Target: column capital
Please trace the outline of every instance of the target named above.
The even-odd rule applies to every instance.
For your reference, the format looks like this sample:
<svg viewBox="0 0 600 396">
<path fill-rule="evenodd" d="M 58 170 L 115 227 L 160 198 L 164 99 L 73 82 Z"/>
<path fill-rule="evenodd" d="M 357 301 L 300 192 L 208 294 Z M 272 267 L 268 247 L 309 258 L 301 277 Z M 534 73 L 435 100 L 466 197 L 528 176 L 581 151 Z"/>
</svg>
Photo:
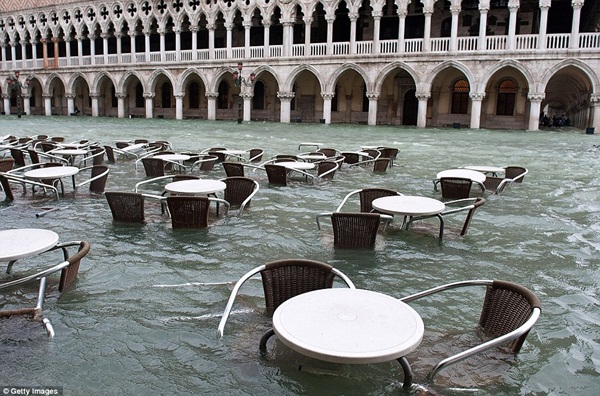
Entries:
<svg viewBox="0 0 600 396">
<path fill-rule="evenodd" d="M 381 19 L 382 15 L 383 17 L 383 12 L 381 11 L 372 11 L 372 13 L 371 14 L 374 19 Z M 359 16 L 359 14 L 357 13 L 350 13 L 349 16 L 350 20 L 357 20 Z"/>
<path fill-rule="evenodd" d="M 377 100 L 379 97 L 380 96 L 379 93 L 372 92 L 368 92 L 367 91 L 366 96 L 369 100 Z"/>
<path fill-rule="evenodd" d="M 459 5 L 457 6 L 452 6 L 450 7 L 450 11 L 452 15 L 456 15 L 460 14 L 461 10 L 461 6 Z"/>
<path fill-rule="evenodd" d="M 428 100 L 431 96 L 430 92 L 416 92 L 415 95 L 416 98 L 420 101 L 424 100 Z"/>
<path fill-rule="evenodd" d="M 520 6 L 519 0 L 510 0 L 508 4 L 509 13 L 510 12 L 516 12 Z"/>
<path fill-rule="evenodd" d="M 590 105 L 594 107 L 600 105 L 600 94 L 594 94 L 590 95 Z"/>
<path fill-rule="evenodd" d="M 65 97 L 68 99 L 73 99 L 77 96 L 76 95 L 71 93 L 69 94 L 65 94 Z"/>
<path fill-rule="evenodd" d="M 90 92 L 89 97 L 93 99 L 98 99 L 101 95 L 98 93 L 91 93 Z"/>
<path fill-rule="evenodd" d="M 189 29 L 192 33 L 197 33 L 199 31 L 199 27 L 197 26 L 190 26 Z"/>
<path fill-rule="evenodd" d="M 335 19 L 335 15 L 327 15 L 326 14 L 325 19 L 327 23 L 332 23 L 334 22 L 336 18 Z"/>
<path fill-rule="evenodd" d="M 123 93 L 115 93 L 115 97 L 118 99 L 123 99 L 127 97 L 127 95 Z"/>
<path fill-rule="evenodd" d="M 184 93 L 178 92 L 179 93 L 175 93 L 174 96 L 177 99 L 182 99 L 185 95 Z"/>
<path fill-rule="evenodd" d="M 473 101 L 482 101 L 485 97 L 486 96 L 485 92 L 481 93 L 471 93 L 469 94 L 469 98 Z"/>
<path fill-rule="evenodd" d="M 5 100 L 10 98 L 9 94 L 5 93 L 2 93 L 1 95 L 2 99 L 4 99 Z"/>
<path fill-rule="evenodd" d="M 583 7 L 584 3 L 584 1 L 582 0 L 572 0 L 572 5 L 574 9 L 581 9 Z"/>
<path fill-rule="evenodd" d="M 539 4 L 539 8 L 550 8 L 551 6 L 551 1 L 553 0 L 540 0 Z"/>
<path fill-rule="evenodd" d="M 205 93 L 205 97 L 209 98 L 213 98 L 215 99 L 219 97 L 218 92 L 208 92 L 208 91 Z"/>
<path fill-rule="evenodd" d="M 225 23 L 224 26 L 226 29 L 227 30 L 229 31 L 233 30 L 234 24 L 232 23 Z"/>
<path fill-rule="evenodd" d="M 152 92 L 146 92 L 142 94 L 145 99 L 151 99 L 155 97 L 155 94 Z"/>
<path fill-rule="evenodd" d="M 480 12 L 481 13 L 485 13 L 489 12 L 490 8 L 490 7 L 489 3 L 485 4 L 486 3 L 482 4 L 480 1 L 478 8 Z"/>
<path fill-rule="evenodd" d="M 45 99 L 51 99 L 55 96 L 51 93 L 43 93 L 42 96 Z"/>
<path fill-rule="evenodd" d="M 245 29 L 250 29 L 252 26 L 252 22 L 250 21 L 244 21 L 243 20 L 242 25 Z"/>
<path fill-rule="evenodd" d="M 531 93 L 533 94 L 528 94 L 528 99 L 532 102 L 541 102 L 545 97 L 545 93 Z"/>
<path fill-rule="evenodd" d="M 291 101 L 294 97 L 295 99 L 295 92 L 286 92 L 281 91 L 277 92 L 277 97 L 281 100 L 286 100 Z"/>
<path fill-rule="evenodd" d="M 335 98 L 335 93 L 333 92 L 322 92 L 321 95 L 324 100 L 329 99 L 327 100 L 331 100 L 334 96 Z"/>
<path fill-rule="evenodd" d="M 253 93 L 251 92 L 243 92 L 238 95 L 244 99 L 249 99 L 253 98 Z"/>
</svg>

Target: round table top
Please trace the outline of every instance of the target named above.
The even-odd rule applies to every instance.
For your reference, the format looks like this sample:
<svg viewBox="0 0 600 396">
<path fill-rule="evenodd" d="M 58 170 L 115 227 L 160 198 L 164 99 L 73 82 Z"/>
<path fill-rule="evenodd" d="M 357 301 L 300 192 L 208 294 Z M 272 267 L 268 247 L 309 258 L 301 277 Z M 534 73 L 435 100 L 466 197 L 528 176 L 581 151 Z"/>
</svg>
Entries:
<svg viewBox="0 0 600 396">
<path fill-rule="evenodd" d="M 147 146 L 147 144 L 145 143 L 136 143 L 138 144 L 133 144 L 125 147 L 119 150 L 126 151 L 126 152 L 140 150 Z"/>
<path fill-rule="evenodd" d="M 326 158 L 325 154 L 324 154 L 318 153 L 320 154 L 300 154 L 296 156 L 298 157 L 305 160 L 322 160 Z"/>
<path fill-rule="evenodd" d="M 186 154 L 159 154 L 152 157 L 166 160 L 171 161 L 186 161 L 190 159 L 190 156 Z"/>
<path fill-rule="evenodd" d="M 286 301 L 277 308 L 273 316 L 273 330 L 282 342 L 298 352 L 310 357 L 334 363 L 375 363 L 393 360 L 404 356 L 417 348 L 423 338 L 424 328 L 422 320 L 416 311 L 406 304 L 395 298 L 381 293 L 360 289 L 330 288 L 301 294 Z"/>
<path fill-rule="evenodd" d="M 9 229 L 0 231 L 0 261 L 11 261 L 31 256 L 45 251 L 51 248 L 57 244 L 59 240 L 58 234 L 52 231 L 43 229 Z"/>
<path fill-rule="evenodd" d="M 82 147 L 85 147 L 89 145 L 89 143 L 66 143 L 62 142 L 57 144 L 61 149 L 78 149 Z"/>
<path fill-rule="evenodd" d="M 214 151 L 217 152 L 222 153 L 226 155 L 243 155 L 249 151 L 245 150 L 239 150 L 231 149 L 227 149 L 225 150 L 218 150 Z"/>
<path fill-rule="evenodd" d="M 427 197 L 419 196 L 395 195 L 375 199 L 372 203 L 373 208 L 381 212 L 389 214 L 396 214 L 408 216 L 424 216 L 437 214 L 443 212 L 445 209 L 445 204 L 439 200 Z"/>
<path fill-rule="evenodd" d="M 473 170 L 465 169 L 451 169 L 442 171 L 437 174 L 437 179 L 441 179 L 443 177 L 454 177 L 470 179 L 475 182 L 483 183 L 486 179 L 486 175 L 482 172 Z"/>
<path fill-rule="evenodd" d="M 185 180 L 169 183 L 165 186 L 165 190 L 171 193 L 193 195 L 204 195 L 219 192 L 225 190 L 226 184 L 220 180 L 200 179 L 194 179 L 192 180 Z"/>
<path fill-rule="evenodd" d="M 87 150 L 79 149 L 70 149 L 64 148 L 66 149 L 56 149 L 51 151 L 51 154 L 62 155 L 84 155 L 88 153 L 88 151 Z"/>
<path fill-rule="evenodd" d="M 477 171 L 485 173 L 502 173 L 506 171 L 503 167 L 491 166 L 468 165 L 463 167 L 465 169 Z"/>
<path fill-rule="evenodd" d="M 283 166 L 289 169 L 301 170 L 305 170 L 314 169 L 315 167 L 314 163 L 289 161 L 289 162 L 286 161 L 282 162 L 277 162 L 273 164 Z"/>
<path fill-rule="evenodd" d="M 24 173 L 24 176 L 31 179 L 49 179 L 60 178 L 74 175 L 78 173 L 80 169 L 74 166 L 59 166 L 55 167 L 40 168 L 28 171 Z"/>
</svg>

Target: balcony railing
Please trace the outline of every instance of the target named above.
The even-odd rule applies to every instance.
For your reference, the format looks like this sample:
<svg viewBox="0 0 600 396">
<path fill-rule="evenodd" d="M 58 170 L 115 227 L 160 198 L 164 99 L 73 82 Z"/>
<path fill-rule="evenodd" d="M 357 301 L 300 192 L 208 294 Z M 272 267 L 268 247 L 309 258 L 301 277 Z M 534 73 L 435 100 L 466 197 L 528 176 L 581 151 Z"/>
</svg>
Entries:
<svg viewBox="0 0 600 396">
<path fill-rule="evenodd" d="M 43 59 L 5 60 L 0 63 L 0 67 L 6 69 L 37 69 L 63 67 L 82 67 L 94 65 L 104 65 L 131 64 L 133 58 L 136 63 L 167 63 L 218 60 L 226 61 L 230 60 L 251 59 L 280 58 L 284 57 L 282 45 L 270 45 L 266 55 L 264 45 L 250 47 L 248 52 L 245 47 L 205 49 L 179 51 L 179 57 L 176 51 L 154 52 L 145 52 L 117 54 L 101 54 L 81 56 L 71 55 L 69 63 L 66 57 L 58 58 L 58 65 L 53 58 L 48 58 L 44 64 Z M 424 52 L 424 39 L 391 40 L 381 40 L 377 49 L 372 41 L 357 41 L 352 49 L 349 42 L 333 42 L 328 50 L 327 43 L 297 44 L 291 45 L 289 57 L 296 58 L 339 56 L 368 56 L 374 54 L 392 55 L 401 53 L 416 56 Z M 514 39 L 514 49 L 509 50 L 508 36 L 487 36 L 485 40 L 485 50 L 478 50 L 479 40 L 478 36 L 460 37 L 456 39 L 456 52 L 467 54 L 483 54 L 487 51 L 516 53 L 528 51 L 558 51 L 571 49 L 571 33 L 547 34 L 545 48 L 539 48 L 539 34 L 516 35 Z M 581 33 L 578 37 L 578 46 L 580 50 L 600 52 L 600 33 Z M 445 53 L 451 50 L 451 39 L 447 37 L 439 38 L 430 38 L 428 53 Z M 402 53 L 397 49 L 403 44 Z"/>
</svg>

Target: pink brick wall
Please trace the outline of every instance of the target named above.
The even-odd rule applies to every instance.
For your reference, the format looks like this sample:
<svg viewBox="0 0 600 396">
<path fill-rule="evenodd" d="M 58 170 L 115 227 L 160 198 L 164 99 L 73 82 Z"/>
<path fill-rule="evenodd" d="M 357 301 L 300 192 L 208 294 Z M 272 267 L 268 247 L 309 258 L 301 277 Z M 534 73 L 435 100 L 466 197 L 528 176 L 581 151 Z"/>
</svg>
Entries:
<svg viewBox="0 0 600 396">
<path fill-rule="evenodd" d="M 62 5 L 66 4 L 75 3 L 80 0 L 0 0 L 0 13 L 6 12 L 10 12 L 18 10 L 27 10 L 34 9 L 40 7 L 55 5 Z M 90 0 L 88 3 L 93 2 L 97 0 Z"/>
</svg>

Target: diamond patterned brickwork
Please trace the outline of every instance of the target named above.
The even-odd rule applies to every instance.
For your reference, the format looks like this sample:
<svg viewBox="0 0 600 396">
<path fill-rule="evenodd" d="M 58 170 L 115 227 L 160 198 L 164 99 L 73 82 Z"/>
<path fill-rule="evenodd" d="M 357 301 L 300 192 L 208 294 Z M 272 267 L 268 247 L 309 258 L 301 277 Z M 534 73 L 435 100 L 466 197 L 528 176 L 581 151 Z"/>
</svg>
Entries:
<svg viewBox="0 0 600 396">
<path fill-rule="evenodd" d="M 79 0 L 0 0 L 0 13 L 4 13 L 11 12 L 19 10 L 30 10 L 41 7 L 56 5 L 62 5 L 76 3 L 81 1 Z M 97 0 L 90 0 L 88 4 L 92 2 Z"/>
</svg>

